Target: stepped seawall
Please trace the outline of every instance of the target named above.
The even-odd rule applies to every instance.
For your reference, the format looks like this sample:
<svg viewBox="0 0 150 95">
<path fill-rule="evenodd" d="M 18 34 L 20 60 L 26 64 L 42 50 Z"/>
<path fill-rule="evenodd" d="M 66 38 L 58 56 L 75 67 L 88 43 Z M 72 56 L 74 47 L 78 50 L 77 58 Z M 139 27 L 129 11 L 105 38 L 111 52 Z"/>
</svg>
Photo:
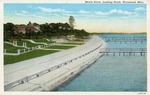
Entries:
<svg viewBox="0 0 150 95">
<path fill-rule="evenodd" d="M 4 90 L 7 91 L 50 91 L 54 90 L 61 85 L 65 83 L 76 76 L 84 70 L 90 66 L 95 63 L 96 60 L 100 58 L 100 57 L 104 54 L 99 51 L 107 47 L 107 45 L 102 39 L 97 36 L 93 36 L 91 39 L 84 44 L 68 50 L 63 51 L 48 55 L 20 62 L 14 64 L 6 65 L 4 67 Z"/>
</svg>

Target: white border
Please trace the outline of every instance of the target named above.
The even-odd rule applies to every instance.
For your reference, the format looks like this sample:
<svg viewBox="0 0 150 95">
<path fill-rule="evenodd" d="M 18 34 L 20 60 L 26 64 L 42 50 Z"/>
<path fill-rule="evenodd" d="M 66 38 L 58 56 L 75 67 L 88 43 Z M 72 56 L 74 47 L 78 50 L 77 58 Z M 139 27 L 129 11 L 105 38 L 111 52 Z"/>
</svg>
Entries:
<svg viewBox="0 0 150 95">
<path fill-rule="evenodd" d="M 145 3 L 149 1 L 147 0 L 4 0 L 4 3 L 85 3 L 85 1 L 143 1 Z"/>
<path fill-rule="evenodd" d="M 1 46 L 0 51 L 1 56 L 0 54 L 1 61 L 0 68 L 0 95 L 90 95 L 88 94 L 93 95 L 150 95 L 149 91 L 150 85 L 149 86 L 150 82 L 150 69 L 149 71 L 150 65 L 149 66 L 150 62 L 149 63 L 148 58 L 150 58 L 150 49 L 149 51 L 150 45 L 150 37 L 149 39 L 150 33 L 149 34 L 150 30 L 150 0 L 123 0 L 125 1 L 143 1 L 146 5 L 147 3 L 147 80 L 148 78 L 147 83 L 147 90 L 146 94 L 145 92 L 4 92 L 3 89 L 4 88 L 3 85 L 4 85 L 3 80 L 4 82 L 3 75 L 3 4 L 6 3 L 85 3 L 86 0 L 3 0 L 5 1 L 0 0 L 0 33 L 1 31 L 0 36 L 0 40 L 1 38 L 0 42 Z M 90 0 L 92 1 L 122 1 L 122 0 Z M 89 0 L 87 0 L 89 1 L 91 1 Z"/>
<path fill-rule="evenodd" d="M 147 5 L 147 92 L 148 94 L 147 95 L 149 94 L 150 95 L 150 59 L 149 61 L 150 55 L 150 32 L 149 34 L 150 30 L 150 1 L 148 0 Z"/>
<path fill-rule="evenodd" d="M 3 74 L 4 76 L 3 71 L 4 71 L 3 68 L 4 64 L 3 66 L 3 2 L 4 1 L 0 0 L 0 33 L 1 31 L 0 36 L 0 46 L 1 44 L 0 53 L 0 64 L 1 62 L 0 67 L 0 77 L 1 75 L 0 80 L 0 93 L 3 92 L 3 86 L 4 88 L 3 83 L 4 83 Z"/>
</svg>

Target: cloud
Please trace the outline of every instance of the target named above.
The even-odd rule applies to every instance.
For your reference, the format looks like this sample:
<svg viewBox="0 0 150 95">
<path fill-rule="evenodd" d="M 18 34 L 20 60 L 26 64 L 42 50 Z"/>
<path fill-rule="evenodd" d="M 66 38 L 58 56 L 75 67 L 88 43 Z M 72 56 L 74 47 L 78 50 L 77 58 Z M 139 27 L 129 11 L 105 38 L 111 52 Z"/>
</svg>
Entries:
<svg viewBox="0 0 150 95">
<path fill-rule="evenodd" d="M 48 17 L 37 15 L 33 14 L 33 15 L 30 15 L 30 17 L 33 16 L 32 17 L 40 19 L 47 19 Z"/>
<path fill-rule="evenodd" d="M 16 15 L 23 16 L 25 16 L 25 14 L 20 13 L 16 13 Z"/>
<path fill-rule="evenodd" d="M 131 12 L 120 10 L 114 9 L 110 11 L 109 10 L 109 14 L 118 13 L 118 14 L 127 15 L 131 15 L 133 13 Z"/>
<path fill-rule="evenodd" d="M 28 11 L 23 10 L 19 11 L 15 11 L 17 10 L 13 11 L 14 14 L 20 16 L 28 16 Z"/>
<path fill-rule="evenodd" d="M 29 12 L 22 10 L 21 12 L 25 14 Z"/>
<path fill-rule="evenodd" d="M 14 13 L 19 16 L 25 16 L 25 14 L 21 11 L 16 11 L 15 9 Z"/>
<path fill-rule="evenodd" d="M 54 9 L 50 8 L 38 7 L 42 12 L 50 12 L 48 13 L 57 12 L 70 13 L 70 12 L 63 9 Z"/>
<path fill-rule="evenodd" d="M 145 11 L 145 8 L 141 7 L 137 7 L 139 8 L 135 8 L 135 11 Z"/>
<path fill-rule="evenodd" d="M 78 12 L 81 14 L 86 14 L 91 13 L 89 11 L 81 10 Z"/>
<path fill-rule="evenodd" d="M 95 11 L 95 14 L 104 16 L 105 15 L 109 15 L 109 13 L 107 12 Z"/>
<path fill-rule="evenodd" d="M 95 14 L 103 16 L 106 16 L 114 14 L 127 15 L 131 15 L 136 13 L 134 12 L 132 12 L 120 10 L 116 9 L 113 9 L 107 12 L 97 11 L 95 11 Z"/>
</svg>

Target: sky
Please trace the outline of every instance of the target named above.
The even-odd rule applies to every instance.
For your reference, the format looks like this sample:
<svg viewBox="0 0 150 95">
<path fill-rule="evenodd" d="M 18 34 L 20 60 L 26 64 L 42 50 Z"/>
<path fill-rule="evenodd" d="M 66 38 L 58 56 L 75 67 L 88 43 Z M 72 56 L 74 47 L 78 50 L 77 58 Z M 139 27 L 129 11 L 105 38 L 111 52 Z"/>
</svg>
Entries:
<svg viewBox="0 0 150 95">
<path fill-rule="evenodd" d="M 13 22 L 11 23 L 18 24 L 27 24 L 30 20 L 33 24 L 35 22 L 40 24 L 47 23 L 55 23 L 60 22 L 64 23 L 68 22 L 69 16 L 73 16 L 75 20 L 75 28 L 78 29 L 84 29 L 88 32 L 98 32 L 96 33 L 105 32 L 113 32 L 117 33 L 120 32 L 131 33 L 142 32 L 146 32 L 146 4 L 43 4 L 45 3 L 37 4 L 32 4 L 10 3 L 6 3 L 8 4 L 4 4 L 4 23 Z"/>
</svg>

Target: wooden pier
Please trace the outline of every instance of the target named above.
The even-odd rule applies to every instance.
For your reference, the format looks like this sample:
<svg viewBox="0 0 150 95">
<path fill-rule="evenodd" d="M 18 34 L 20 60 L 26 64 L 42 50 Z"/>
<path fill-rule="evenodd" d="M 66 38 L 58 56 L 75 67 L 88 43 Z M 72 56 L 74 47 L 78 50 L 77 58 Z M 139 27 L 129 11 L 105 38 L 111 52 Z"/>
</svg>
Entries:
<svg viewBox="0 0 150 95">
<path fill-rule="evenodd" d="M 99 52 L 102 53 L 104 53 L 105 56 L 140 56 L 138 55 L 142 56 L 146 56 L 147 52 L 146 48 L 133 48 L 135 49 L 131 48 L 125 48 L 127 49 L 121 48 L 106 48 L 108 49 L 103 49 Z"/>
<path fill-rule="evenodd" d="M 103 39 L 107 42 L 112 42 L 125 43 L 144 43 L 148 40 L 147 39 L 146 37 L 103 37 Z"/>
</svg>

